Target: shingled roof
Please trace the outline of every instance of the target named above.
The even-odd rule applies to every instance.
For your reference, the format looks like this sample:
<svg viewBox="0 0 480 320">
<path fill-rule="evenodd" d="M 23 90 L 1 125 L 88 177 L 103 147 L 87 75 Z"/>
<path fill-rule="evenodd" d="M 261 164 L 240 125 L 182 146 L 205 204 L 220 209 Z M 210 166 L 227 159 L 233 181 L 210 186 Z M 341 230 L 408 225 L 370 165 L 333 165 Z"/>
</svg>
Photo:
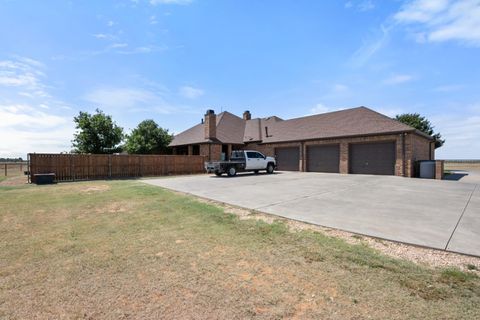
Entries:
<svg viewBox="0 0 480 320">
<path fill-rule="evenodd" d="M 170 146 L 175 146 L 193 144 L 197 144 L 215 142 L 230 144 L 243 144 L 243 137 L 245 130 L 246 121 L 237 116 L 225 111 L 216 116 L 216 142 L 205 138 L 204 128 L 205 124 L 201 123 L 174 136 L 173 140 L 170 144 Z"/>
<path fill-rule="evenodd" d="M 250 143 L 248 142 L 270 143 L 346 137 L 355 136 L 389 134 L 407 132 L 415 132 L 427 138 L 433 138 L 409 126 L 370 109 L 365 107 L 349 109 L 292 119 L 283 120 L 275 116 L 267 118 L 245 120 L 228 112 L 223 112 L 217 115 L 217 138 L 220 143 L 237 144 Z M 175 136 L 170 146 L 205 143 L 212 142 L 204 138 L 204 124 L 199 124 Z"/>
</svg>

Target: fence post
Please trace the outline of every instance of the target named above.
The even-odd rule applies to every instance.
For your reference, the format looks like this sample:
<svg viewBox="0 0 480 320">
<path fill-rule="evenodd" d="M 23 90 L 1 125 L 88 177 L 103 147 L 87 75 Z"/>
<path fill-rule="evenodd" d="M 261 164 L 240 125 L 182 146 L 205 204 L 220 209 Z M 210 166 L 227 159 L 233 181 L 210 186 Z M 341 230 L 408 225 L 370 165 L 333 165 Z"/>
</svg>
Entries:
<svg viewBox="0 0 480 320">
<path fill-rule="evenodd" d="M 108 162 L 109 168 L 109 176 L 110 180 L 112 176 L 112 172 L 111 168 L 112 170 L 111 165 L 112 167 L 111 159 L 112 155 L 109 155 L 109 164 Z"/>
<path fill-rule="evenodd" d="M 73 180 L 75 183 L 76 178 L 75 175 L 76 177 L 75 166 L 75 157 L 76 156 L 72 155 L 71 154 L 72 164 L 73 172 L 72 170 L 73 176 Z"/>
<path fill-rule="evenodd" d="M 4 167 L 5 171 L 5 176 L 7 176 L 7 163 L 5 163 L 4 165 L 5 169 Z"/>
<path fill-rule="evenodd" d="M 32 182 L 31 177 L 32 172 L 30 171 L 32 170 L 31 167 L 31 156 L 29 152 L 27 155 L 27 169 L 28 173 L 27 180 L 28 178 L 28 183 L 31 183 Z"/>
</svg>

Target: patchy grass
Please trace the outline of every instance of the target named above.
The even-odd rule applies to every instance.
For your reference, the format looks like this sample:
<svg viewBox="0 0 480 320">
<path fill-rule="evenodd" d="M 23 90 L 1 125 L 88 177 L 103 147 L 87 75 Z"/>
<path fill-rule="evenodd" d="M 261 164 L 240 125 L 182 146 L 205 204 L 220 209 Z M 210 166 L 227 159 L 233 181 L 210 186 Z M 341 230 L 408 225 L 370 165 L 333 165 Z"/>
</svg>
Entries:
<svg viewBox="0 0 480 320">
<path fill-rule="evenodd" d="M 471 264 L 467 264 L 467 270 L 475 271 L 479 269 L 475 266 L 476 265 Z"/>
<path fill-rule="evenodd" d="M 480 281 L 477 276 L 455 269 L 432 269 L 385 256 L 365 245 L 351 245 L 342 240 L 311 231 L 290 232 L 284 223 L 241 220 L 215 206 L 199 202 L 192 197 L 178 195 L 163 189 L 133 181 L 68 183 L 48 186 L 0 186 L 0 318 L 140 318 L 144 319 L 171 318 L 247 318 L 270 319 L 275 318 L 408 319 L 421 317 L 425 319 L 472 319 L 480 317 Z"/>
</svg>

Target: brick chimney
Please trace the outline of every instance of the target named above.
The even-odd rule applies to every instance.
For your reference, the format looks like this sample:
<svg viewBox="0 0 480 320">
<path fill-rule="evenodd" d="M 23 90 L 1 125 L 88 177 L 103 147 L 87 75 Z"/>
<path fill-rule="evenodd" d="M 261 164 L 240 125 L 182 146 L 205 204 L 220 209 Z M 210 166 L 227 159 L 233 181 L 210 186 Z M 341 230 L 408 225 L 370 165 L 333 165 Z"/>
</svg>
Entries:
<svg viewBox="0 0 480 320">
<path fill-rule="evenodd" d="M 243 119 L 246 120 L 251 120 L 251 115 L 250 111 L 246 110 L 243 114 Z"/>
<path fill-rule="evenodd" d="M 205 139 L 210 139 L 208 140 L 216 139 L 216 115 L 214 111 L 210 109 L 206 111 L 204 125 L 205 135 Z"/>
</svg>

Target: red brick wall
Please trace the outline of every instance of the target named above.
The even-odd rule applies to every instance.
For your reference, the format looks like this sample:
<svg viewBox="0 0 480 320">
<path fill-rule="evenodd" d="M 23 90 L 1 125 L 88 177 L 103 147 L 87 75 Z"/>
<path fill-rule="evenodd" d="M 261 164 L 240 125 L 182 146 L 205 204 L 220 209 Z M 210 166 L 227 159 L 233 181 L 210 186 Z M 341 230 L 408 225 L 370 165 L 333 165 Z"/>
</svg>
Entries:
<svg viewBox="0 0 480 320">
<path fill-rule="evenodd" d="M 204 133 L 205 139 L 212 139 L 216 138 L 216 114 L 214 113 L 207 113 L 206 115 L 205 113 Z"/>
<path fill-rule="evenodd" d="M 433 160 L 433 159 L 430 152 L 431 152 L 430 146 L 431 142 L 430 140 L 423 137 L 415 134 L 411 134 L 412 138 L 413 148 L 413 159 L 414 161 L 421 160 Z M 434 145 L 433 148 L 434 150 Z"/>
<path fill-rule="evenodd" d="M 442 160 L 437 160 L 435 163 L 435 179 L 437 179 L 442 180 L 444 177 L 444 161 Z"/>
<path fill-rule="evenodd" d="M 200 155 L 204 156 L 207 162 L 208 161 L 212 161 L 219 160 L 221 159 L 221 155 L 222 145 L 220 144 L 201 144 L 200 147 Z"/>
<path fill-rule="evenodd" d="M 416 174 L 414 168 L 417 161 L 424 160 L 434 160 L 434 145 L 431 146 L 431 140 L 417 134 L 408 134 L 408 144 L 409 146 L 407 154 L 407 158 L 411 165 L 409 169 L 410 176 L 414 176 Z"/>
</svg>

